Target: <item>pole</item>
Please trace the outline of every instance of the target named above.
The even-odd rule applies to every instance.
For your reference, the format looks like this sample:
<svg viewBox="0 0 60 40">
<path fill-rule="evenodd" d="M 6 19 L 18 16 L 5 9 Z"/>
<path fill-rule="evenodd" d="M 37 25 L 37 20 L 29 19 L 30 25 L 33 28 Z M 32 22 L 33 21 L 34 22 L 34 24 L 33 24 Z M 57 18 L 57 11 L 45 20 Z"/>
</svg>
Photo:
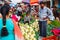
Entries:
<svg viewBox="0 0 60 40">
<path fill-rule="evenodd" d="M 50 9 L 53 5 L 53 2 L 54 1 L 50 0 Z"/>
</svg>

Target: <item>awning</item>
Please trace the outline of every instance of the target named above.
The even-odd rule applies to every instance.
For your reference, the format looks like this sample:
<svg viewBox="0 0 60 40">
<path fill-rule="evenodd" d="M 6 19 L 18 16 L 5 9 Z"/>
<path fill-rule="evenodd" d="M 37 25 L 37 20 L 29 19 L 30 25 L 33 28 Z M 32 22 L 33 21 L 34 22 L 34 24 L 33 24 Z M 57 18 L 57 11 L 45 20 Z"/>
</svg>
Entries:
<svg viewBox="0 0 60 40">
<path fill-rule="evenodd" d="M 49 1 L 51 0 L 23 0 L 23 2 L 28 3 L 31 5 L 40 5 L 37 3 L 41 1 L 45 2 Z"/>
<path fill-rule="evenodd" d="M 29 4 L 32 5 L 40 5 L 37 3 L 33 3 L 35 4 Z"/>
<path fill-rule="evenodd" d="M 30 0 L 22 0 L 22 2 L 26 3 L 30 3 Z"/>
<path fill-rule="evenodd" d="M 39 0 L 30 0 L 30 5 L 40 5 L 38 4 Z"/>
<path fill-rule="evenodd" d="M 30 0 L 30 4 L 38 3 L 38 0 Z"/>
</svg>

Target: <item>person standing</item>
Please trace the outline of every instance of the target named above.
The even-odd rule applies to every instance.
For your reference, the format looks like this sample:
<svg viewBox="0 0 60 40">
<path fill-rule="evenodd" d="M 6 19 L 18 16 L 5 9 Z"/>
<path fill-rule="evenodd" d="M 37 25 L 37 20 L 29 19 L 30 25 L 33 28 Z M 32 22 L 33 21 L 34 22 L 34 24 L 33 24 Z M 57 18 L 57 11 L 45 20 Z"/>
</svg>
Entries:
<svg viewBox="0 0 60 40">
<path fill-rule="evenodd" d="M 1 36 L 0 34 L 0 40 L 14 40 L 14 33 L 13 29 L 14 31 L 14 26 L 13 22 L 9 17 L 9 12 L 10 8 L 6 3 L 5 5 L 1 7 L 1 12 L 2 18 L 0 18 L 0 32 Z"/>
<path fill-rule="evenodd" d="M 55 18 L 56 19 L 60 20 L 60 15 L 59 17 L 60 14 L 59 14 L 56 6 L 53 6 L 53 11 L 52 9 L 53 13 L 53 14 Z"/>
<path fill-rule="evenodd" d="M 40 2 L 40 6 L 41 8 L 39 10 L 39 14 L 38 12 L 39 18 L 39 25 L 40 35 L 38 36 L 45 37 L 47 36 L 47 20 L 50 19 L 50 20 L 54 20 L 54 17 L 52 12 L 49 8 L 45 6 L 44 2 Z"/>
<path fill-rule="evenodd" d="M 23 40 L 23 37 L 21 32 L 17 24 L 15 23 L 17 22 L 9 17 L 9 12 L 10 8 L 9 5 L 5 4 L 1 7 L 1 13 L 2 17 L 0 19 L 0 40 Z"/>
</svg>

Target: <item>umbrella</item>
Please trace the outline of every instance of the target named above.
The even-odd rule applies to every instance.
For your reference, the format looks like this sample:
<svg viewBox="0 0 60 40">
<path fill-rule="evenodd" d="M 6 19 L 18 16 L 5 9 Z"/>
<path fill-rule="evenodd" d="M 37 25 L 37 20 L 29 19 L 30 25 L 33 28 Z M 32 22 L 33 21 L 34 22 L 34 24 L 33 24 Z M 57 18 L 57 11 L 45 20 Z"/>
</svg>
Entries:
<svg viewBox="0 0 60 40">
<path fill-rule="evenodd" d="M 21 2 L 30 3 L 30 0 L 24 0 Z"/>
<path fill-rule="evenodd" d="M 40 5 L 38 4 L 39 0 L 30 0 L 30 5 Z"/>
<path fill-rule="evenodd" d="M 38 0 L 30 0 L 30 4 L 38 3 Z"/>
<path fill-rule="evenodd" d="M 30 4 L 31 6 L 34 5 L 40 5 L 37 3 L 33 3 L 35 4 Z"/>
<path fill-rule="evenodd" d="M 38 5 L 38 2 L 41 0 L 23 0 L 23 2 L 28 3 L 31 5 Z"/>
</svg>

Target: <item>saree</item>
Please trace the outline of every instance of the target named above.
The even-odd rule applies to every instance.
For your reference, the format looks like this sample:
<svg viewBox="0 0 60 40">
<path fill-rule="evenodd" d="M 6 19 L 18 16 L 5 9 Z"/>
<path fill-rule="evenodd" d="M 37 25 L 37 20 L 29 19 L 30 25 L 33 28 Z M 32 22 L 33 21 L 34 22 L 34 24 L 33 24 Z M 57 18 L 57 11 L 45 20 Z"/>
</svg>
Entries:
<svg viewBox="0 0 60 40">
<path fill-rule="evenodd" d="M 15 19 L 14 21 L 13 19 L 14 27 L 14 28 L 15 40 L 24 40 L 24 38 L 20 29 L 16 23 Z"/>
</svg>

